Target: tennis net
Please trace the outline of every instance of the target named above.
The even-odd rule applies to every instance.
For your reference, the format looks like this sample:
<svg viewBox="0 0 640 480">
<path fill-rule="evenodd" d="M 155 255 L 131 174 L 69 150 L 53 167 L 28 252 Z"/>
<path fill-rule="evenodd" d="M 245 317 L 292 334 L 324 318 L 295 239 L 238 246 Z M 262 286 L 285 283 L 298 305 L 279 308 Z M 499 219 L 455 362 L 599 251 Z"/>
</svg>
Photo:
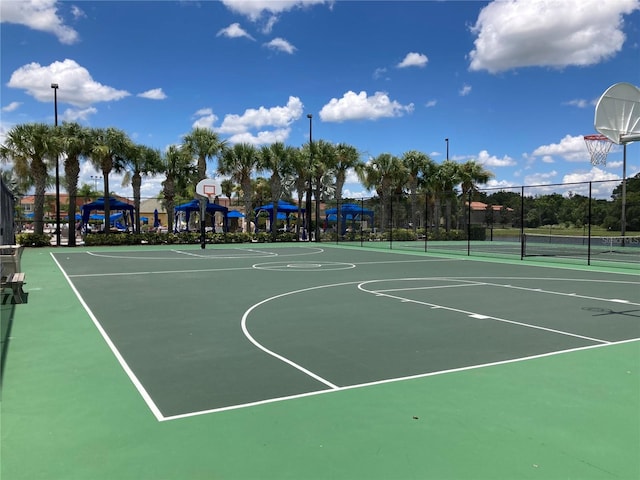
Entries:
<svg viewBox="0 0 640 480">
<path fill-rule="evenodd" d="M 523 256 L 566 256 L 571 257 L 589 255 L 609 255 L 613 256 L 624 255 L 635 255 L 640 257 L 640 236 L 579 236 L 525 233 L 523 241 Z"/>
</svg>

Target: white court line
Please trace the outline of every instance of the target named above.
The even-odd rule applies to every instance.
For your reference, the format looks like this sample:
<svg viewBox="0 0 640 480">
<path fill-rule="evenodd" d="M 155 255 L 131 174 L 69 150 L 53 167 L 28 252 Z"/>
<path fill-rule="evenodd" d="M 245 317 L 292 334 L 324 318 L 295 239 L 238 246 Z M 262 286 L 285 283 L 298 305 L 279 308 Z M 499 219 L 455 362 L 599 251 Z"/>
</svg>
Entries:
<svg viewBox="0 0 640 480">
<path fill-rule="evenodd" d="M 50 254 L 83 307 L 87 313 L 119 363 L 157 420 L 160 421 L 164 420 L 164 417 L 155 403 L 142 384 L 135 375 L 118 350 L 89 307 L 81 296 L 69 277 L 66 273 L 53 254 L 53 251 Z"/>
<path fill-rule="evenodd" d="M 261 405 L 325 394 L 370 387 L 392 383 L 407 381 L 442 375 L 474 370 L 527 361 L 582 351 L 640 341 L 640 338 L 631 339 L 603 344 L 592 345 L 557 351 L 517 358 L 469 366 L 401 377 L 386 379 L 341 387 L 334 389 L 321 390 L 294 395 L 273 398 L 260 401 L 234 405 L 211 409 L 163 417 L 162 421 L 166 421 L 175 420 L 215 413 L 246 408 Z"/>
<path fill-rule="evenodd" d="M 475 319 L 483 318 L 530 328 L 573 337 L 606 344 L 611 343 L 610 341 L 589 337 L 564 331 L 506 319 L 478 313 L 428 302 L 419 301 L 395 295 L 387 294 L 377 290 L 368 290 L 362 286 L 367 284 L 380 282 L 377 280 L 363 282 L 357 287 L 364 292 L 379 296 L 382 296 L 405 302 L 428 306 L 432 308 L 441 309 L 463 314 Z"/>
<path fill-rule="evenodd" d="M 578 337 L 599 343 L 600 344 L 515 359 L 465 367 L 461 368 L 402 377 L 340 387 L 285 358 L 257 344 L 258 348 L 301 371 L 329 387 L 329 389 L 317 391 L 296 395 L 263 400 L 242 405 L 237 405 L 174 416 L 164 417 L 142 385 L 122 357 L 117 349 L 86 304 L 62 267 L 51 253 L 52 257 L 62 272 L 76 295 L 130 379 L 145 401 L 158 421 L 162 421 L 215 412 L 274 402 L 289 399 L 375 385 L 460 371 L 527 360 L 536 358 L 610 345 L 640 340 L 636 339 L 615 342 L 611 342 L 540 327 L 488 316 L 484 317 L 516 324 L 531 328 L 537 328 L 560 334 Z M 121 273 L 82 275 L 75 276 L 136 275 L 204 272 L 227 270 L 243 270 L 251 268 L 229 268 L 227 269 L 210 269 L 171 271 Z M 408 280 L 406 279 L 386 279 L 380 280 L 350 282 L 307 288 L 271 297 L 273 299 L 296 293 L 317 289 L 345 285 L 394 280 Z M 637 282 L 616 281 L 585 279 L 571 279 L 541 278 L 537 280 L 558 280 L 598 282 L 625 283 L 635 284 Z M 430 262 L 435 260 L 364 262 L 355 265 L 372 265 L 376 264 Z M 447 277 L 442 279 L 448 281 L 474 278 L 505 279 L 509 277 Z M 511 277 L 520 280 L 535 280 L 529 277 Z M 448 307 L 433 305 L 432 308 L 438 308 L 451 309 Z M 252 309 L 269 300 L 269 298 L 253 306 Z M 246 329 L 247 338 L 253 338 Z M 471 281 L 470 287 L 479 283 Z M 434 280 L 434 277 L 427 277 L 426 280 Z M 408 300 L 401 297 L 402 302 Z M 621 303 L 625 300 L 616 300 Z M 472 315 L 481 316 L 472 312 Z"/>
<path fill-rule="evenodd" d="M 89 251 L 83 252 L 71 252 L 74 253 L 79 253 L 101 258 L 106 258 L 132 260 L 184 260 L 185 258 L 215 260 L 226 259 L 244 259 L 263 258 L 286 257 L 293 257 L 320 254 L 318 253 L 324 253 L 324 249 L 317 247 L 294 247 L 298 249 L 312 250 L 301 253 L 283 253 L 279 251 L 270 252 L 247 248 L 236 247 L 238 248 L 227 248 L 224 250 L 232 250 L 246 252 L 250 252 L 257 255 L 204 255 L 196 253 L 199 250 L 180 250 L 176 249 L 164 250 L 148 250 L 149 252 L 164 253 L 170 252 L 178 255 L 174 257 L 164 255 L 156 257 L 132 255 L 123 255 L 107 254 L 100 252 L 93 252 Z M 210 252 L 217 252 L 211 248 Z M 131 251 L 136 253 L 138 251 Z"/>
<path fill-rule="evenodd" d="M 538 288 L 523 287 L 519 286 L 500 284 L 488 282 L 477 282 L 469 280 L 463 280 L 461 279 L 457 281 L 470 282 L 474 284 L 521 290 L 531 292 L 548 294 L 552 295 L 567 296 L 578 298 L 608 302 L 623 303 L 631 305 L 640 305 L 640 303 L 636 303 L 626 300 L 580 295 L 576 293 L 569 293 L 546 290 Z"/>
<path fill-rule="evenodd" d="M 400 291 L 409 291 L 428 290 L 433 289 L 456 288 L 469 287 L 485 285 L 487 284 L 480 282 L 472 282 L 465 284 L 446 285 L 428 286 L 407 288 L 386 289 L 380 290 L 376 290 L 377 293 L 382 293 Z"/>
<path fill-rule="evenodd" d="M 164 275 L 178 273 L 176 274 L 193 273 L 201 273 L 214 272 L 229 271 L 252 270 L 254 269 L 251 267 L 232 267 L 228 268 L 221 268 L 201 269 L 179 270 L 150 271 L 130 272 L 97 273 L 93 274 L 72 274 L 68 276 L 72 278 L 85 277 L 122 276 L 151 275 Z"/>
</svg>

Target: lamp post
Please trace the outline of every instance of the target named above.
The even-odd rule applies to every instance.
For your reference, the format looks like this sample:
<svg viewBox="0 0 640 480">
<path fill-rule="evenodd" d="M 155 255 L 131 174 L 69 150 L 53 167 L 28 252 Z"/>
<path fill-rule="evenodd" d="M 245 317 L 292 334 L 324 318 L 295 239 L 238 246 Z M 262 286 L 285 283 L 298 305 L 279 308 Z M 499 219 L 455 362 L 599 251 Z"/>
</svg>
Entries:
<svg viewBox="0 0 640 480">
<path fill-rule="evenodd" d="M 446 160 L 449 160 L 449 139 L 447 138 L 445 138 L 446 146 Z"/>
<path fill-rule="evenodd" d="M 60 193 L 59 170 L 59 161 L 58 154 L 56 154 L 55 174 L 56 190 L 56 246 L 60 247 L 61 243 L 60 215 Z M 58 83 L 52 83 L 51 87 L 54 91 L 54 118 L 55 126 L 58 127 L 57 91 L 58 87 Z"/>
<path fill-rule="evenodd" d="M 98 190 L 97 191 L 98 186 L 97 185 L 99 180 L 100 180 L 104 177 L 95 175 L 97 176 L 92 175 L 92 176 L 89 177 L 94 181 L 94 190 L 97 194 Z"/>
<path fill-rule="evenodd" d="M 310 152 L 309 163 L 309 171 L 308 186 L 306 200 L 306 224 L 305 228 L 308 241 L 311 241 L 310 235 L 311 221 L 311 207 L 312 185 L 312 178 L 313 180 L 312 171 L 313 160 L 312 141 L 312 114 L 307 114 L 307 118 L 309 119 L 309 148 Z"/>
</svg>

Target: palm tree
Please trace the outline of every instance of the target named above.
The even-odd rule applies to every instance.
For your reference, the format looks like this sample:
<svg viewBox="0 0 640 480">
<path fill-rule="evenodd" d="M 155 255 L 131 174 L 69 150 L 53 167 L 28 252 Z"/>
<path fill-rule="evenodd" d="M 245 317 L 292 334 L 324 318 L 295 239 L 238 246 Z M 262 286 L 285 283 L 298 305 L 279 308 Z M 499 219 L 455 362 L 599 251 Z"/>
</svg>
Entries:
<svg viewBox="0 0 640 480">
<path fill-rule="evenodd" d="M 459 164 L 452 160 L 446 160 L 440 164 L 438 169 L 434 178 L 435 185 L 440 199 L 444 199 L 446 208 L 445 213 L 445 228 L 448 233 L 451 228 L 452 200 L 457 197 L 455 191 L 455 187 L 459 182 Z"/>
<path fill-rule="evenodd" d="M 437 173 L 439 169 L 439 165 L 432 161 L 429 161 L 423 168 L 422 174 L 419 178 L 419 187 L 426 192 L 426 203 L 425 207 L 427 212 L 427 223 L 426 228 L 429 228 L 429 221 L 435 225 L 437 230 L 439 227 L 439 217 L 438 213 L 439 209 L 436 204 L 439 200 L 437 193 Z"/>
<path fill-rule="evenodd" d="M 226 143 L 219 138 L 218 134 L 207 128 L 195 127 L 191 133 L 185 135 L 183 144 L 191 154 L 197 158 L 197 163 L 198 181 L 207 178 L 206 171 L 206 164 L 207 160 L 221 153 Z"/>
<path fill-rule="evenodd" d="M 296 223 L 297 238 L 300 238 L 302 216 L 303 200 L 308 188 L 308 180 L 310 176 L 310 168 L 309 155 L 304 148 L 300 149 L 295 149 L 292 153 L 291 161 L 292 165 L 292 175 L 293 177 L 290 182 L 297 193 L 297 201 L 298 209 Z M 305 212 L 305 215 L 311 215 L 311 212 Z"/>
<path fill-rule="evenodd" d="M 471 208 L 471 194 L 479 191 L 478 186 L 480 184 L 486 184 L 494 176 L 492 172 L 485 170 L 481 164 L 473 160 L 470 160 L 459 166 L 458 171 L 458 178 L 461 183 L 461 186 L 463 202 L 468 201 L 469 203 L 469 208 Z"/>
<path fill-rule="evenodd" d="M 345 143 L 341 143 L 335 146 L 335 163 L 333 171 L 335 178 L 335 197 L 337 204 L 337 217 L 338 232 L 342 232 L 340 223 L 342 219 L 341 214 L 342 192 L 346 179 L 347 172 L 351 169 L 357 170 L 363 166 L 363 163 L 360 159 L 360 155 L 356 148 Z"/>
<path fill-rule="evenodd" d="M 271 226 L 271 235 L 274 242 L 277 235 L 277 229 L 273 227 L 276 223 L 278 207 L 278 202 L 282 195 L 283 191 L 283 179 L 293 171 L 293 147 L 287 147 L 283 142 L 277 142 L 268 146 L 264 146 L 260 151 L 258 166 L 259 169 L 271 172 L 269 183 L 273 210 L 272 214 L 273 222 Z"/>
<path fill-rule="evenodd" d="M 384 230 L 386 226 L 386 213 L 390 202 L 394 193 L 398 193 L 407 180 L 408 172 L 401 159 L 389 153 L 384 153 L 373 159 L 363 168 L 359 170 L 358 175 L 365 188 L 369 191 L 375 189 L 379 197 L 382 204 L 381 225 Z"/>
<path fill-rule="evenodd" d="M 44 234 L 44 208 L 46 188 L 49 180 L 48 173 L 49 164 L 58 151 L 52 126 L 42 123 L 16 125 L 6 135 L 5 144 L 0 147 L 0 158 L 5 162 L 12 162 L 15 173 L 24 185 L 33 185 L 35 197 L 34 202 L 34 234 Z"/>
<path fill-rule="evenodd" d="M 313 153 L 312 172 L 314 180 L 314 197 L 316 201 L 315 212 L 316 223 L 315 228 L 316 241 L 320 241 L 319 228 L 320 227 L 319 214 L 320 202 L 323 200 L 326 190 L 323 186 L 333 184 L 333 177 L 332 172 L 336 165 L 336 147 L 332 144 L 323 140 L 314 141 L 310 147 Z"/>
<path fill-rule="evenodd" d="M 169 232 L 173 231 L 173 219 L 176 196 L 186 188 L 186 187 L 192 180 L 196 173 L 195 167 L 192 163 L 190 152 L 175 145 L 171 145 L 160 159 L 166 178 L 162 183 L 163 188 L 162 192 L 166 211 L 168 216 L 168 222 L 167 226 Z"/>
<path fill-rule="evenodd" d="M 413 231 L 416 232 L 418 223 L 417 214 L 417 193 L 420 179 L 424 172 L 429 170 L 429 163 L 432 162 L 428 155 L 418 151 L 412 150 L 403 154 L 402 161 L 406 169 L 409 176 L 408 182 L 411 205 L 411 218 Z"/>
<path fill-rule="evenodd" d="M 253 219 L 253 212 L 251 203 L 253 190 L 251 180 L 253 174 L 258 166 L 259 158 L 259 152 L 253 145 L 245 143 L 239 143 L 230 148 L 223 148 L 218 163 L 218 173 L 222 175 L 230 175 L 232 180 L 240 184 L 243 194 L 243 200 L 246 218 L 245 227 L 245 232 L 249 232 L 249 227 L 250 223 Z"/>
<path fill-rule="evenodd" d="M 81 198 L 83 198 L 84 202 L 87 203 L 93 198 L 96 196 L 96 192 L 93 189 L 91 185 L 87 184 L 82 184 L 78 190 L 77 191 L 77 196 Z"/>
<path fill-rule="evenodd" d="M 124 132 L 112 127 L 105 129 L 94 129 L 90 130 L 89 135 L 91 144 L 90 155 L 91 163 L 102 172 L 104 184 L 104 205 L 105 227 L 107 233 L 110 224 L 109 185 L 109 174 L 113 171 L 118 172 L 122 171 L 124 164 L 124 160 L 130 148 L 131 141 Z"/>
<path fill-rule="evenodd" d="M 1 173 L 2 180 L 5 185 L 11 192 L 15 197 L 21 197 L 25 195 L 25 191 L 29 189 L 29 185 L 24 185 L 13 169 L 9 170 L 2 170 Z"/>
<path fill-rule="evenodd" d="M 127 155 L 124 161 L 125 174 L 122 181 L 122 186 L 127 186 L 131 184 L 133 190 L 134 204 L 134 229 L 135 233 L 140 233 L 140 204 L 142 175 L 149 175 L 162 172 L 163 167 L 159 150 L 144 145 L 130 144 L 128 150 Z"/>
<path fill-rule="evenodd" d="M 78 190 L 78 185 L 80 170 L 80 158 L 87 156 L 90 152 L 90 146 L 88 134 L 88 130 L 77 123 L 73 122 L 64 122 L 61 127 L 57 130 L 60 140 L 61 149 L 65 156 L 64 165 L 64 183 L 69 196 L 68 213 L 69 227 L 68 246 L 76 246 L 74 231 L 72 227 L 75 221 Z"/>
<path fill-rule="evenodd" d="M 231 199 L 233 195 L 233 194 L 236 190 L 236 184 L 230 179 L 226 179 L 221 181 L 221 190 L 223 194 L 224 195 L 228 198 L 230 199 L 230 205 L 231 203 Z"/>
</svg>

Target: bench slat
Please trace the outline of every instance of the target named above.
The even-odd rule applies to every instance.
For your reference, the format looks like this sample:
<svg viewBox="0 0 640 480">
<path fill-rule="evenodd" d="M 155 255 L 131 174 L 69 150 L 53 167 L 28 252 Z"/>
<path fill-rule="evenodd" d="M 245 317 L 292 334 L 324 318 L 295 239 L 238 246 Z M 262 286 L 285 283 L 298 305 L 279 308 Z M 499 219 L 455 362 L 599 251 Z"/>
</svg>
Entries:
<svg viewBox="0 0 640 480">
<path fill-rule="evenodd" d="M 11 288 L 13 295 L 14 303 L 18 304 L 26 302 L 26 294 L 23 290 L 22 287 L 25 282 L 25 272 L 18 272 L 10 274 L 6 277 L 2 277 L 2 288 Z"/>
</svg>

